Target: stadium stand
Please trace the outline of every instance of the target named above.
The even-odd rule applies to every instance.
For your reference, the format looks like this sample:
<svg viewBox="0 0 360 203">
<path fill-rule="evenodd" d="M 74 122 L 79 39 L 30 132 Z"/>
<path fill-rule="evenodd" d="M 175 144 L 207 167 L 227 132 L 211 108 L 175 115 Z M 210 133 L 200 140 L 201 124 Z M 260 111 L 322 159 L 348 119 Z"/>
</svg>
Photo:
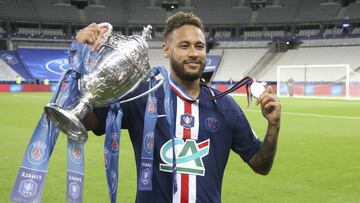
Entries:
<svg viewBox="0 0 360 203">
<path fill-rule="evenodd" d="M 334 27 L 335 28 L 329 28 L 324 31 L 323 36 L 326 37 L 333 37 L 338 36 L 342 34 L 343 30 L 342 28 L 338 28 Z"/>
<path fill-rule="evenodd" d="M 169 66 L 168 62 L 169 63 L 167 59 L 163 57 L 163 54 L 162 49 L 159 48 L 155 49 L 154 48 L 149 50 L 149 55 L 150 65 L 153 66 L 160 66 L 167 67 Z"/>
<path fill-rule="evenodd" d="M 244 76 L 245 71 L 254 66 L 259 59 L 267 52 L 267 48 L 244 48 L 242 49 L 223 49 L 224 53 L 222 59 L 222 61 L 214 78 L 214 81 L 228 81 L 231 79 L 235 81 L 242 79 Z"/>
<path fill-rule="evenodd" d="M 355 58 L 356 53 L 360 53 L 360 46 L 336 46 L 331 48 L 327 47 L 301 47 L 295 50 L 288 50 L 275 64 L 270 64 L 268 69 L 264 70 L 263 72 L 256 76 L 259 80 L 270 81 L 274 81 L 276 78 L 276 70 L 277 66 L 282 65 L 303 65 L 310 64 L 314 65 L 321 64 L 350 64 L 351 69 L 355 69 L 360 67 L 360 61 L 356 56 Z M 319 72 L 319 74 L 324 74 L 323 72 Z"/>
<path fill-rule="evenodd" d="M 298 22 L 311 21 L 321 22 L 322 21 L 332 21 L 341 7 L 341 4 L 337 2 L 327 3 L 324 4 L 324 1 L 320 0 L 302 0 L 304 1 L 300 1 L 299 9 L 297 14 L 295 17 L 294 21 Z"/>
<path fill-rule="evenodd" d="M 214 38 L 223 40 L 230 39 L 231 37 L 231 31 L 216 31 Z"/>
<path fill-rule="evenodd" d="M 358 0 L 356 2 L 349 5 L 344 12 L 343 16 L 347 16 L 351 19 L 359 19 L 360 17 L 360 1 Z"/>
<path fill-rule="evenodd" d="M 0 81 L 15 81 L 16 77 L 18 74 L 10 67 L 1 59 L 0 60 Z"/>
<path fill-rule="evenodd" d="M 187 0 L 179 2 L 179 8 L 173 11 L 192 11 L 202 18 L 206 26 L 205 31 L 206 38 L 214 43 L 214 49 L 210 50 L 209 54 L 223 56 L 214 80 L 218 81 L 239 80 L 256 64 L 267 56 L 269 64 L 264 64 L 264 70 L 259 73 L 261 78 L 274 81 L 273 75 L 265 73 L 274 66 L 287 63 L 290 61 L 294 64 L 299 63 L 305 58 L 314 63 L 318 60 L 323 64 L 322 58 L 326 58 L 326 54 L 322 54 L 315 60 L 309 58 L 308 52 L 316 55 L 316 50 L 323 52 L 323 50 L 336 48 L 339 54 L 331 59 L 337 62 L 345 60 L 340 58 L 345 54 L 352 54 L 349 58 L 355 58 L 354 53 L 359 50 L 353 47 L 360 47 L 360 0 L 356 1 L 344 6 L 342 1 L 338 0 L 268 0 L 266 7 L 259 9 L 250 8 L 250 0 L 240 0 L 206 1 Z M 151 65 L 169 66 L 163 57 L 161 47 L 163 24 L 166 17 L 172 13 L 161 8 L 161 0 L 135 0 L 129 1 L 89 0 L 89 5 L 82 10 L 70 5 L 70 0 L 33 0 L 29 1 L 13 0 L 11 1 L 2 1 L 0 9 L 0 30 L 1 36 L 8 36 L 11 44 L 10 48 L 16 50 L 17 47 L 67 47 L 79 29 L 92 22 L 112 22 L 115 34 L 134 34 L 141 35 L 142 27 L 150 24 L 154 26 L 153 40 L 149 42 L 149 56 Z M 269 53 L 271 42 L 275 41 L 280 44 L 294 39 L 299 40 L 300 48 L 285 50 L 280 53 Z M 342 23 L 351 23 L 350 28 L 342 28 Z M 353 60 L 350 64 L 355 67 L 360 65 Z M 6 34 L 4 28 L 11 32 Z"/>
<path fill-rule="evenodd" d="M 282 23 L 289 22 L 290 19 L 294 19 L 296 16 L 297 11 L 299 6 L 300 6 L 300 1 L 285 0 L 280 2 L 282 3 L 277 5 L 268 6 L 255 12 L 252 17 L 253 17 L 252 22 L 263 23 Z"/>
<path fill-rule="evenodd" d="M 320 30 L 318 29 L 306 29 L 302 30 L 299 30 L 298 35 L 298 36 L 310 38 L 311 37 L 318 36 L 320 32 Z"/>
<path fill-rule="evenodd" d="M 357 27 L 353 29 L 352 34 L 356 35 L 360 34 L 360 27 Z"/>
</svg>

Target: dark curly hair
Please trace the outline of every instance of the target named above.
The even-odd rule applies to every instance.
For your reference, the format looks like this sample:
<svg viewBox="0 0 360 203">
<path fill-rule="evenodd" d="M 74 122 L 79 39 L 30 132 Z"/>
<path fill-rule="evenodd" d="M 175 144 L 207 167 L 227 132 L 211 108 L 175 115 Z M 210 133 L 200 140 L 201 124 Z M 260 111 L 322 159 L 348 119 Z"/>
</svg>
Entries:
<svg viewBox="0 0 360 203">
<path fill-rule="evenodd" d="M 193 25 L 197 27 L 202 30 L 203 33 L 204 31 L 204 26 L 200 18 L 195 15 L 192 13 L 181 12 L 177 12 L 177 13 L 171 16 L 167 19 L 163 35 L 164 35 L 164 39 L 167 40 L 169 35 L 176 29 L 184 25 Z"/>
</svg>

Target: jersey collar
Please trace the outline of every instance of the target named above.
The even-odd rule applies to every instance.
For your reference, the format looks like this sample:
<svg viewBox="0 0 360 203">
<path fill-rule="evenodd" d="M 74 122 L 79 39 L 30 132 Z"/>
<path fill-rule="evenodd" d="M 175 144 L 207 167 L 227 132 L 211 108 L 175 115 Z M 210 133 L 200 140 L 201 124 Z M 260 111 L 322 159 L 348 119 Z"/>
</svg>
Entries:
<svg viewBox="0 0 360 203">
<path fill-rule="evenodd" d="M 191 103 L 195 102 L 197 99 L 192 98 L 176 81 L 169 76 L 169 81 L 171 89 L 175 92 L 175 94 L 181 98 L 181 99 Z"/>
</svg>

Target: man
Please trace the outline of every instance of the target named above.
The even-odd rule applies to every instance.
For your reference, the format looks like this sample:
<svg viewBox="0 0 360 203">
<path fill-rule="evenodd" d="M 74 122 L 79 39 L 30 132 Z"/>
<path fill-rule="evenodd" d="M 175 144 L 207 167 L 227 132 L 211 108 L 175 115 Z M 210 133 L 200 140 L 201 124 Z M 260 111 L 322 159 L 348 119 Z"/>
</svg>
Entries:
<svg viewBox="0 0 360 203">
<path fill-rule="evenodd" d="M 177 170 L 176 178 L 177 192 L 173 192 L 173 183 L 172 166 L 170 162 L 172 151 L 172 140 L 169 134 L 169 126 L 164 115 L 165 111 L 163 107 L 164 97 L 164 90 L 160 89 L 156 92 L 158 113 L 159 114 L 155 129 L 152 191 L 137 191 L 136 202 L 221 202 L 221 190 L 223 175 L 230 151 L 234 151 L 257 173 L 265 175 L 269 173 L 274 159 L 280 125 L 280 104 L 278 99 L 272 95 L 271 86 L 257 99 L 257 104 L 260 104 L 263 116 L 268 120 L 268 127 L 263 143 L 258 139 L 252 130 L 243 112 L 234 100 L 229 95 L 213 101 L 208 100 L 213 94 L 219 92 L 208 87 L 200 81 L 205 66 L 206 50 L 206 44 L 203 25 L 200 19 L 191 13 L 180 12 L 170 17 L 167 21 L 164 33 L 163 54 L 170 62 L 171 71 L 170 75 L 171 93 L 173 101 L 175 131 Z M 137 173 L 139 178 L 140 159 L 142 147 L 144 115 L 146 106 L 146 98 L 143 98 L 120 105 L 124 114 L 122 128 L 128 129 L 134 149 L 137 167 Z M 98 108 L 84 118 L 85 125 L 97 134 L 104 134 L 107 109 Z M 76 38 L 80 43 L 87 43 L 96 48 L 101 37 L 104 32 L 94 23 L 79 32 Z M 136 95 L 148 88 L 148 84 L 143 84 L 132 94 Z"/>
</svg>

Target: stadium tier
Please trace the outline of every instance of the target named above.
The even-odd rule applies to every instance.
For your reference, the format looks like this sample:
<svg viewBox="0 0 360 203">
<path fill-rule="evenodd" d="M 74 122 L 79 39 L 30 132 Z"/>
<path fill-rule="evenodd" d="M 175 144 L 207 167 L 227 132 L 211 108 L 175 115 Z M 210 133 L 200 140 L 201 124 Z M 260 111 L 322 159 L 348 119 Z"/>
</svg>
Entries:
<svg viewBox="0 0 360 203">
<path fill-rule="evenodd" d="M 207 62 L 213 73 L 207 76 L 215 87 L 226 84 L 220 89 L 227 89 L 230 82 L 235 82 L 248 75 L 270 84 L 277 83 L 277 66 L 333 64 L 349 64 L 350 70 L 356 75 L 359 71 L 360 64 L 356 59 L 360 49 L 360 16 L 356 10 L 360 8 L 360 1 L 352 1 L 348 2 L 333 0 L 308 0 L 304 1 L 296 0 L 278 0 L 266 1 L 266 6 L 259 8 L 252 7 L 253 0 L 236 0 L 214 1 L 203 7 L 203 2 L 191 1 L 179 1 L 179 8 L 174 10 L 190 11 L 200 16 L 205 22 L 205 32 L 209 48 L 209 58 Z M 166 17 L 170 14 L 161 8 L 160 1 L 148 1 L 136 0 L 125 3 L 121 1 L 89 1 L 89 5 L 82 10 L 70 5 L 68 0 L 51 2 L 43 0 L 35 0 L 31 3 L 19 0 L 1 2 L 0 12 L 0 31 L 5 47 L 13 51 L 2 51 L 0 82 L 9 83 L 16 75 L 20 75 L 25 83 L 36 83 L 33 81 L 48 79 L 52 81 L 57 81 L 63 71 L 68 68 L 67 55 L 67 50 L 76 33 L 88 23 L 109 21 L 114 25 L 114 33 L 128 35 L 135 34 L 140 35 L 143 25 L 152 24 L 154 28 L 153 38 L 149 43 L 150 47 L 149 56 L 151 66 L 169 66 L 168 61 L 162 55 L 163 23 Z M 355 75 L 352 82 L 357 82 Z M 321 76 L 322 72 L 314 73 Z"/>
<path fill-rule="evenodd" d="M 360 203 L 360 124 L 360 0 L 0 0 L 0 135 L 1 139 L 0 174 L 0 202 L 96 202 L 161 202 L 188 203 L 193 202 L 258 203 Z M 71 46 L 80 30 L 92 23 L 109 22 L 113 27 L 112 34 L 128 36 L 141 35 L 144 27 L 152 25 L 151 39 L 147 39 L 150 67 L 164 67 L 171 72 L 174 80 L 165 80 L 162 87 L 145 97 L 127 103 L 119 102 L 113 103 L 122 93 L 121 100 L 146 92 L 147 86 L 130 87 L 142 74 L 131 69 L 146 57 L 130 51 L 141 47 L 127 42 L 122 56 L 107 48 L 101 47 L 106 58 L 96 70 L 82 65 L 98 61 L 82 46 Z M 200 31 L 192 26 L 195 20 L 187 27 L 175 28 L 164 42 L 164 29 L 169 27 L 166 19 L 179 11 L 190 12 L 201 18 L 204 24 L 205 49 L 202 44 L 203 37 Z M 206 56 L 200 89 L 191 87 L 199 82 L 198 77 L 193 82 L 184 71 L 197 69 L 205 51 Z M 82 144 L 74 141 L 59 129 L 72 129 L 73 133 L 81 136 L 85 135 L 84 126 L 97 132 L 88 131 L 88 141 Z M 79 69 L 88 68 L 92 75 L 69 71 L 62 83 L 58 83 L 64 72 L 70 69 L 69 57 L 81 64 Z M 239 81 L 245 81 L 245 85 L 220 98 L 214 95 L 239 86 Z M 126 71 L 113 69 L 119 62 Z M 174 61 L 183 61 L 174 72 Z M 117 42 L 116 36 L 107 41 L 113 45 Z M 263 91 L 263 85 L 270 94 L 256 95 Z M 246 89 L 254 79 L 259 83 Z M 150 78 L 149 87 L 155 85 Z M 170 50 L 164 54 L 166 46 Z"/>
</svg>

